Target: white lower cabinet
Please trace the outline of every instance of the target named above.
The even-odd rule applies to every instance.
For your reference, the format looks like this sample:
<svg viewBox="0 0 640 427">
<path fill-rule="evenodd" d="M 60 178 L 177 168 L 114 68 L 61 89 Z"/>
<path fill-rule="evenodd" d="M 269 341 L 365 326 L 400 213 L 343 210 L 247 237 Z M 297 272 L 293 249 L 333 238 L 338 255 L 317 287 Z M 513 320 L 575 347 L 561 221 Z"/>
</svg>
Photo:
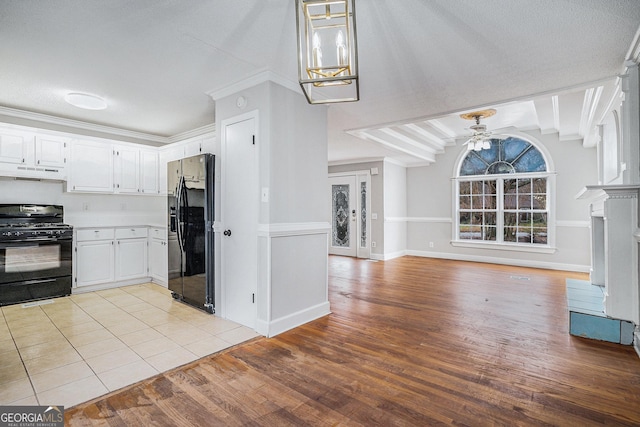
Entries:
<svg viewBox="0 0 640 427">
<path fill-rule="evenodd" d="M 167 243 L 166 232 L 164 228 L 150 228 L 149 233 L 149 273 L 154 282 L 165 285 L 168 283 Z"/>
<path fill-rule="evenodd" d="M 148 259 L 147 227 L 119 227 L 115 228 L 106 228 L 76 229 L 75 264 L 75 287 L 82 287 L 94 286 L 98 288 L 105 288 L 145 281 L 149 276 L 147 267 Z"/>
<path fill-rule="evenodd" d="M 135 279 L 149 276 L 147 267 L 148 255 L 147 227 L 135 227 L 133 228 L 122 228 L 116 229 L 115 234 L 116 241 L 115 250 L 116 254 L 115 271 L 115 281 Z"/>
<path fill-rule="evenodd" d="M 113 238 L 106 240 L 99 240 L 99 234 L 105 234 L 105 231 L 92 230 L 98 233 L 93 238 L 86 240 L 77 239 L 75 258 L 76 273 L 75 284 L 79 287 L 114 282 L 114 257 L 115 251 Z"/>
</svg>

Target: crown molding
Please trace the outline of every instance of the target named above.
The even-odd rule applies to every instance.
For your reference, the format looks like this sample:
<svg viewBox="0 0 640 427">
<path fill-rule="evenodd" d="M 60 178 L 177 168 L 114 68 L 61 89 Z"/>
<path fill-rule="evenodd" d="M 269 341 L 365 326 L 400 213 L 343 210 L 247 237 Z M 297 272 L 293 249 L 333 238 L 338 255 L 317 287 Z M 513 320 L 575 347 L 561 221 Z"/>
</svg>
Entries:
<svg viewBox="0 0 640 427">
<path fill-rule="evenodd" d="M 180 142 L 191 138 L 195 138 L 207 134 L 211 133 L 215 135 L 216 128 L 215 123 L 213 123 L 198 128 L 180 133 L 172 136 L 168 138 L 168 143 Z"/>
<path fill-rule="evenodd" d="M 626 56 L 626 60 L 635 62 L 636 64 L 640 62 L 640 26 L 636 33 L 629 49 Z"/>
<path fill-rule="evenodd" d="M 382 162 L 386 159 L 383 157 L 377 157 L 373 158 L 360 158 L 340 160 L 329 161 L 327 166 L 338 166 L 356 164 L 365 163 L 369 163 Z"/>
<path fill-rule="evenodd" d="M 170 142 L 169 138 L 157 135 L 134 131 L 127 130 L 108 126 L 96 124 L 39 113 L 23 110 L 0 106 L 0 115 L 39 122 L 79 129 L 119 136 L 166 144 Z"/>
<path fill-rule="evenodd" d="M 255 86 L 265 82 L 270 81 L 280 85 L 297 93 L 302 94 L 301 89 L 299 85 L 269 70 L 264 70 L 222 88 L 216 89 L 207 92 L 205 93 L 215 101 Z"/>
</svg>

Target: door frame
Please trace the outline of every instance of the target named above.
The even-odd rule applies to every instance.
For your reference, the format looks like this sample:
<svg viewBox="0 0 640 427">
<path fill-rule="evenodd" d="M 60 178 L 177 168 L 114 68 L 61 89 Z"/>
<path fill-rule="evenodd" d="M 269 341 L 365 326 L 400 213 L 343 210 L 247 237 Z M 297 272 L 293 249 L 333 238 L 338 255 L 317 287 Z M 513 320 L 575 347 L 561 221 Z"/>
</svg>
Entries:
<svg viewBox="0 0 640 427">
<path fill-rule="evenodd" d="M 365 208 L 367 213 L 366 217 L 365 226 L 367 233 L 367 239 L 366 246 L 362 247 L 359 243 L 362 230 L 361 231 L 362 224 L 360 215 L 358 215 L 358 219 L 356 222 L 356 258 L 370 259 L 371 255 L 371 243 L 372 239 L 371 226 L 371 174 L 370 170 L 360 170 L 358 171 L 354 171 L 331 173 L 327 174 L 329 178 L 349 177 L 355 177 L 356 189 L 355 188 L 356 200 L 356 211 L 360 213 L 361 211 L 360 187 L 363 182 L 366 184 L 367 191 L 366 204 Z"/>
<path fill-rule="evenodd" d="M 228 197 L 229 185 L 229 179 L 227 175 L 227 142 L 226 131 L 227 127 L 252 119 L 254 120 L 254 129 L 256 149 L 254 151 L 254 159 L 255 168 L 253 172 L 256 186 L 256 196 L 258 193 L 260 178 L 260 166 L 259 121 L 259 110 L 254 110 L 249 112 L 228 118 L 221 121 L 220 132 L 220 151 L 221 155 L 220 190 L 220 221 L 215 224 L 214 231 L 220 235 L 216 240 L 220 242 L 220 250 L 215 252 L 219 253 L 220 279 L 220 316 L 227 319 L 227 314 L 226 269 L 224 260 L 225 254 L 225 240 L 221 235 L 226 228 L 225 217 L 226 212 L 225 208 Z M 256 221 L 254 229 L 253 227 L 256 246 L 256 250 L 255 254 L 256 260 L 256 270 L 255 281 L 253 285 L 255 296 L 255 304 L 253 304 L 253 324 L 252 328 L 255 329 L 257 324 L 257 307 L 260 300 L 258 293 L 258 273 L 257 269 L 258 265 L 258 240 L 257 231 L 260 213 L 260 205 L 257 198 L 255 203 L 256 213 L 255 211 Z"/>
</svg>

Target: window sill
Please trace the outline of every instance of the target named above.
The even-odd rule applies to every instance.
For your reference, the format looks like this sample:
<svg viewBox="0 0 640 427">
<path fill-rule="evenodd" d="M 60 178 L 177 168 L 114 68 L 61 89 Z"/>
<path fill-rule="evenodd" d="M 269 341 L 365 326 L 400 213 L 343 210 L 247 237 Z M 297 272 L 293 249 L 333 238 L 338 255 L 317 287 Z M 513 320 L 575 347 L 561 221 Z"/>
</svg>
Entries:
<svg viewBox="0 0 640 427">
<path fill-rule="evenodd" d="M 480 249 L 503 250 L 534 253 L 544 253 L 551 254 L 556 252 L 557 248 L 545 245 L 525 245 L 513 243 L 514 244 L 506 243 L 502 243 L 479 241 L 466 241 L 454 240 L 450 242 L 453 247 L 460 247 Z"/>
</svg>

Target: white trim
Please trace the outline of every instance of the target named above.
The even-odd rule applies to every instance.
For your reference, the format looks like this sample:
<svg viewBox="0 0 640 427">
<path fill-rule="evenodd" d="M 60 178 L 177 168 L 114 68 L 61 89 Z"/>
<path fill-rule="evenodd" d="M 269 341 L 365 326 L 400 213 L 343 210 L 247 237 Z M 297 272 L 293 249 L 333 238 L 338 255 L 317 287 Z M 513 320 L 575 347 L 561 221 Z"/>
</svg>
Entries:
<svg viewBox="0 0 640 427">
<path fill-rule="evenodd" d="M 452 218 L 444 217 L 408 217 L 404 219 L 408 222 L 417 223 L 452 223 L 453 219 Z"/>
<path fill-rule="evenodd" d="M 407 255 L 407 250 L 402 250 L 404 251 L 400 251 L 391 253 L 379 254 L 381 253 L 371 253 L 369 259 L 381 261 L 385 261 L 389 260 Z"/>
<path fill-rule="evenodd" d="M 258 224 L 258 236 L 265 237 L 274 237 L 319 234 L 329 234 L 331 228 L 329 222 L 310 222 L 308 223 L 282 223 Z"/>
<path fill-rule="evenodd" d="M 279 334 L 317 319 L 325 316 L 331 314 L 329 301 L 325 301 L 315 306 L 310 307 L 275 320 L 268 322 L 259 319 L 256 324 L 256 331 L 262 335 L 269 337 L 273 337 Z"/>
<path fill-rule="evenodd" d="M 166 144 L 171 142 L 169 138 L 157 135 L 134 131 L 127 130 L 113 127 L 64 118 L 33 112 L 0 106 L 0 115 L 29 120 L 62 126 L 102 133 L 110 135 L 119 136 L 143 140 L 151 142 Z M 37 130 L 48 131 L 47 129 L 37 128 Z M 75 135 L 76 137 L 82 135 Z"/>
<path fill-rule="evenodd" d="M 201 137 L 211 133 L 214 138 L 216 129 L 215 122 L 195 129 L 183 132 L 179 134 L 174 135 L 168 138 L 170 143 L 181 142 L 193 138 Z"/>
<path fill-rule="evenodd" d="M 225 87 L 204 92 L 214 100 L 218 100 L 225 97 L 232 95 L 260 84 L 269 81 L 276 83 L 301 95 L 302 93 L 300 86 L 284 77 L 269 70 L 264 70 L 259 72 Z"/>
<path fill-rule="evenodd" d="M 366 169 L 368 170 L 350 171 L 331 173 L 328 174 L 329 178 L 334 177 L 352 176 L 357 175 L 363 175 L 370 174 L 370 170 Z"/>
<path fill-rule="evenodd" d="M 528 260 L 519 259 L 499 258 L 492 256 L 463 255 L 451 253 L 428 252 L 424 251 L 408 250 L 406 255 L 430 258 L 447 259 L 463 261 L 478 262 L 506 265 L 547 269 L 589 273 L 591 265 L 568 264 Z"/>
<path fill-rule="evenodd" d="M 403 217 L 384 217 L 384 222 L 387 223 L 398 223 L 407 222 L 407 218 Z"/>
<path fill-rule="evenodd" d="M 557 248 L 549 246 L 530 244 L 519 244 L 515 243 L 511 244 L 507 243 L 496 243 L 487 241 L 475 240 L 453 240 L 449 243 L 455 247 L 461 247 L 479 249 L 487 249 L 534 253 L 546 253 L 551 254 L 556 252 Z"/>
<path fill-rule="evenodd" d="M 590 228 L 591 225 L 590 221 L 568 220 L 557 220 L 555 224 L 556 227 L 565 227 L 586 228 Z"/>
<path fill-rule="evenodd" d="M 329 161 L 327 166 L 336 166 L 356 164 L 363 163 L 373 163 L 384 162 L 384 157 L 377 157 L 375 158 L 361 158 L 342 160 Z"/>
</svg>

